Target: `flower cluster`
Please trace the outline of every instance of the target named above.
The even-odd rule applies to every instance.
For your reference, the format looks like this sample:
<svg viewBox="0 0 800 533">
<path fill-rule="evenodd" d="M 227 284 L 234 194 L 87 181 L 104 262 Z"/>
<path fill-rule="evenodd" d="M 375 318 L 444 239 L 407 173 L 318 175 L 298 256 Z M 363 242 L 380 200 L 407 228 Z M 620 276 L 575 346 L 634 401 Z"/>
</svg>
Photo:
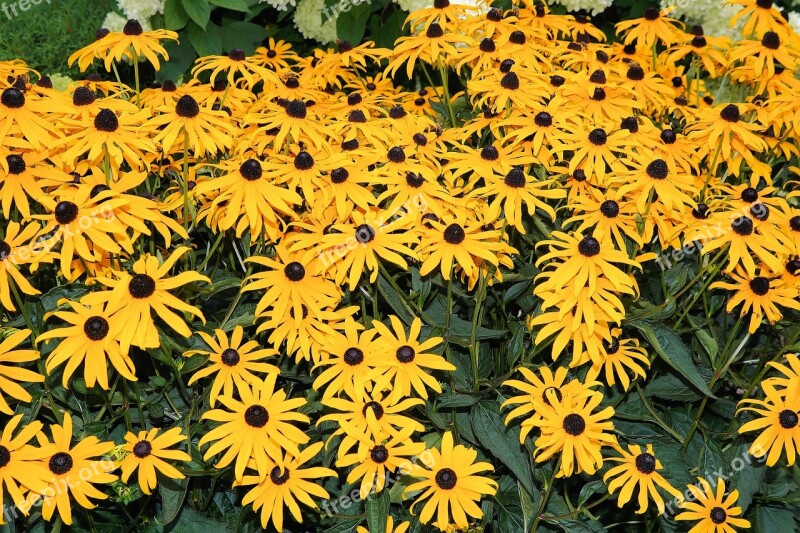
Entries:
<svg viewBox="0 0 800 533">
<path fill-rule="evenodd" d="M 444 392 L 470 406 L 502 387 L 521 393 L 505 399 L 506 423 L 552 472 L 532 528 L 537 529 L 555 479 L 599 475 L 622 508 L 638 491 L 638 513 L 665 512 L 664 492 L 682 502 L 678 520 L 698 521 L 695 532 L 749 527 L 724 483 L 681 486 L 666 477 L 658 442 L 619 431 L 616 418 L 622 398 L 645 383 L 656 361 L 625 324 L 640 293 L 668 282 L 643 279 L 641 272 L 664 251 L 700 242 L 696 280 L 705 283 L 679 319 L 700 330 L 687 314 L 708 289 L 740 313 L 730 340 L 748 315 L 747 337 L 800 307 L 800 213 L 787 174 L 798 174 L 800 111 L 800 39 L 769 1 L 735 0 L 744 38 L 711 37 L 670 17 L 670 9 L 647 8 L 641 18 L 618 23 L 613 44 L 585 15 L 554 15 L 543 3 L 521 3 L 508 10 L 436 0 L 408 17 L 410 32 L 389 49 L 344 41 L 304 58 L 274 37 L 249 56 L 240 48 L 196 60 L 187 83 L 139 87 L 139 60 L 158 68 L 169 59 L 164 44 L 177 36 L 128 19 L 119 31 L 98 30 L 95 40 L 69 58 L 83 71 L 100 64 L 109 75 L 122 60 L 132 60 L 135 87 L 92 74 L 61 91 L 21 61 L 0 62 L 0 202 L 4 219 L 0 253 L 0 304 L 9 316 L 22 315 L 25 325 L 0 342 L 0 412 L 10 417 L 0 439 L 0 470 L 5 488 L 24 514 L 43 499 L 42 517 L 72 523 L 71 501 L 85 508 L 108 496 L 93 485 L 128 481 L 137 470 L 139 490 L 149 496 L 162 478 L 180 479 L 203 464 L 244 493 L 241 504 L 260 512 L 261 525 L 283 531 L 285 510 L 299 523 L 304 519 L 299 503 L 314 509 L 340 477 L 364 498 L 387 492 L 393 476 L 410 477 L 397 495 L 422 522 L 444 531 L 466 530 L 484 517 L 481 499 L 497 495 L 502 485 L 489 474 L 499 465 L 477 426 L 462 434 L 458 416 L 423 419 Z M 742 410 L 758 414 L 738 431 L 761 431 L 751 450 L 773 467 L 784 452 L 790 466 L 797 456 L 800 361 L 788 355 L 789 366 L 771 363 L 784 377 L 755 376 L 767 399 L 741 399 Z M 482 326 L 485 298 L 510 280 L 527 282 L 512 298 L 536 301 L 526 313 L 503 311 L 503 327 L 515 320 L 536 348 L 501 379 L 485 379 L 493 356 L 480 341 L 494 334 Z M 57 405 L 51 390 L 93 390 L 107 398 L 98 419 L 124 402 L 125 434 L 103 441 L 88 435 L 73 446 L 73 415 Z M 153 428 L 144 418 L 139 385 L 146 379 L 165 382 L 158 369 L 171 374 L 184 408 L 178 410 L 166 392 L 176 422 Z M 30 383 L 41 383 L 55 419 L 50 439 L 6 401 L 32 402 Z M 319 25 L 322 2 L 299 0 L 296 22 L 320 34 L 335 31 L 335 21 Z M 29 304 L 38 294 L 65 285 L 73 287 L 35 322 Z M 713 372 L 707 395 L 740 353 L 726 346 Z M 418 72 L 425 77 L 415 90 L 402 89 L 393 79 Z M 222 312 L 216 294 L 233 287 L 238 294 Z M 88 469 L 93 473 L 80 484 L 62 481 Z M 224 275 L 234 276 L 234 283 L 216 291 Z M 705 399 L 684 444 L 697 428 Z M 471 308 L 471 323 L 457 316 Z M 683 501 L 686 488 L 698 502 Z"/>
</svg>

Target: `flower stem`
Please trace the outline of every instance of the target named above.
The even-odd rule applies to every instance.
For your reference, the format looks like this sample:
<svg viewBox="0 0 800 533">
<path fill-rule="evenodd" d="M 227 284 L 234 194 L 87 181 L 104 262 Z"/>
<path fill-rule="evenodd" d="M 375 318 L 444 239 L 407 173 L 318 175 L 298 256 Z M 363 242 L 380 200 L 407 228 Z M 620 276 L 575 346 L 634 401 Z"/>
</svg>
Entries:
<svg viewBox="0 0 800 533">
<path fill-rule="evenodd" d="M 559 457 L 547 482 L 544 493 L 540 502 L 531 528 L 531 532 L 536 532 L 540 521 L 542 517 L 551 493 L 556 475 L 560 468 L 561 461 L 561 457 Z"/>
</svg>

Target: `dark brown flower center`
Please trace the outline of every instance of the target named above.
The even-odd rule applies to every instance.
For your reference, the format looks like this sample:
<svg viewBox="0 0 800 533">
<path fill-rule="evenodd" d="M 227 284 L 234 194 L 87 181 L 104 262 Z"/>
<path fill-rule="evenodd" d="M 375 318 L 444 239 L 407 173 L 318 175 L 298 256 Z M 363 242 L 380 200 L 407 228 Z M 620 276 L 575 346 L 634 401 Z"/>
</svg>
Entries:
<svg viewBox="0 0 800 533">
<path fill-rule="evenodd" d="M 2 105 L 8 108 L 20 108 L 24 106 L 25 102 L 25 98 L 24 93 L 19 90 L 15 88 L 6 88 L 2 93 L 0 97 L 0 101 Z"/>
<path fill-rule="evenodd" d="M 156 281 L 150 276 L 146 274 L 134 274 L 131 278 L 128 285 L 129 294 L 134 298 L 139 299 L 149 298 L 155 291 L 156 287 Z"/>
<path fill-rule="evenodd" d="M 370 458 L 376 463 L 382 464 L 388 460 L 389 456 L 388 451 L 386 447 L 382 445 L 378 445 L 373 448 L 370 452 Z"/>
<path fill-rule="evenodd" d="M 462 226 L 456 223 L 453 223 L 446 227 L 443 233 L 444 240 L 448 243 L 453 245 L 457 245 L 462 243 L 465 239 L 465 232 Z"/>
<path fill-rule="evenodd" d="M 133 454 L 138 458 L 142 459 L 150 455 L 152 451 L 152 445 L 149 441 L 145 440 L 141 440 L 133 446 Z"/>
<path fill-rule="evenodd" d="M 444 34 L 443 30 L 438 23 L 432 23 L 428 28 L 426 32 L 426 37 L 430 39 L 436 39 L 441 38 Z"/>
<path fill-rule="evenodd" d="M 294 261 L 287 264 L 284 268 L 284 273 L 287 279 L 293 282 L 297 282 L 304 279 L 305 273 L 305 269 L 303 265 L 296 261 Z"/>
<path fill-rule="evenodd" d="M 772 31 L 767 31 L 762 38 L 761 42 L 764 47 L 772 50 L 776 50 L 780 47 L 781 43 L 780 38 L 778 34 Z"/>
<path fill-rule="evenodd" d="M 375 238 L 376 234 L 375 230 L 370 225 L 366 224 L 362 224 L 356 228 L 355 235 L 356 239 L 359 243 L 364 244 L 371 242 Z"/>
<path fill-rule="evenodd" d="M 588 136 L 588 140 L 594 145 L 598 146 L 605 145 L 607 141 L 607 133 L 602 129 L 598 128 L 591 131 Z"/>
<path fill-rule="evenodd" d="M 629 80 L 636 81 L 640 81 L 644 79 L 645 73 L 641 67 L 637 65 L 632 65 L 628 68 L 626 76 Z"/>
<path fill-rule="evenodd" d="M 301 100 L 293 100 L 285 105 L 285 110 L 288 116 L 299 119 L 305 119 L 307 115 L 307 107 L 305 102 Z"/>
<path fill-rule="evenodd" d="M 795 215 L 797 216 L 794 216 L 790 219 L 789 223 L 791 230 L 796 232 L 800 232 L 800 215 Z"/>
<path fill-rule="evenodd" d="M 191 95 L 185 95 L 180 98 L 176 104 L 175 111 L 177 115 L 183 118 L 193 118 L 199 115 L 200 109 L 196 100 Z"/>
<path fill-rule="evenodd" d="M 537 126 L 542 127 L 548 127 L 552 126 L 553 122 L 552 115 L 547 112 L 543 111 L 538 113 L 534 118 L 534 122 Z"/>
<path fill-rule="evenodd" d="M 758 199 L 759 195 L 756 189 L 752 188 L 753 187 L 748 187 L 743 190 L 741 194 L 741 199 L 749 203 L 755 202 Z"/>
<path fill-rule="evenodd" d="M 501 87 L 507 90 L 515 90 L 519 89 L 520 85 L 520 81 L 518 75 L 513 72 L 507 72 L 503 77 L 500 82 Z"/>
<path fill-rule="evenodd" d="M 360 348 L 356 347 L 351 347 L 344 351 L 343 359 L 346 364 L 350 366 L 356 366 L 360 364 L 364 361 L 364 352 Z"/>
<path fill-rule="evenodd" d="M 240 355 L 236 349 L 228 348 L 221 352 L 220 358 L 221 362 L 228 367 L 232 367 L 237 365 L 240 361 Z"/>
<path fill-rule="evenodd" d="M 654 21 L 658 19 L 660 15 L 660 11 L 658 7 L 652 6 L 646 8 L 644 12 L 644 18 L 649 21 Z"/>
<path fill-rule="evenodd" d="M 403 107 L 399 105 L 395 105 L 389 110 L 389 114 L 390 118 L 395 119 L 399 119 L 404 117 L 408 114 Z"/>
<path fill-rule="evenodd" d="M 408 345 L 403 345 L 396 350 L 396 357 L 399 362 L 404 363 L 408 363 L 412 362 L 415 358 L 416 354 L 414 348 Z"/>
<path fill-rule="evenodd" d="M 3 261 L 10 256 L 12 250 L 10 245 L 5 241 L 4 240 L 0 240 L 0 261 Z"/>
<path fill-rule="evenodd" d="M 579 436 L 586 430 L 586 424 L 584 419 L 580 414 L 571 413 L 564 417 L 562 425 L 563 428 L 566 433 L 572 436 Z"/>
<path fill-rule="evenodd" d="M 250 181 L 254 181 L 259 179 L 263 176 L 263 171 L 261 165 L 259 161 L 255 159 L 248 159 L 240 165 L 239 171 L 241 175 L 245 180 Z"/>
<path fill-rule="evenodd" d="M 266 408 L 260 405 L 251 405 L 245 410 L 244 417 L 245 422 L 252 427 L 261 428 L 265 426 L 269 420 L 269 414 Z"/>
<path fill-rule="evenodd" d="M 18 175 L 23 173 L 27 169 L 26 164 L 24 160 L 21 156 L 12 154 L 7 156 L 6 157 L 9 173 L 13 175 Z"/>
<path fill-rule="evenodd" d="M 618 216 L 620 210 L 619 205 L 616 201 L 612 200 L 606 200 L 600 205 L 600 210 L 603 215 L 608 218 L 614 218 Z"/>
<path fill-rule="evenodd" d="M 561 402 L 563 398 L 563 395 L 559 388 L 550 386 L 545 389 L 542 394 L 542 399 L 545 404 L 552 407 L 548 392 L 552 391 L 556 398 L 558 402 Z"/>
<path fill-rule="evenodd" d="M 138 20 L 134 19 L 128 20 L 123 28 L 123 33 L 128 36 L 136 36 L 140 35 L 144 32 L 143 28 L 141 24 Z"/>
<path fill-rule="evenodd" d="M 710 209 L 708 205 L 704 203 L 699 203 L 696 208 L 692 209 L 692 214 L 696 219 L 700 219 L 702 220 L 707 219 L 710 215 Z"/>
<path fill-rule="evenodd" d="M 68 201 L 61 201 L 56 206 L 54 212 L 55 220 L 60 224 L 66 225 L 74 221 L 78 217 L 79 209 L 77 205 Z"/>
<path fill-rule="evenodd" d="M 785 429 L 790 429 L 795 428 L 798 424 L 799 419 L 797 413 L 789 409 L 785 409 L 780 412 L 778 417 L 780 426 Z"/>
<path fill-rule="evenodd" d="M 95 102 L 96 98 L 95 93 L 88 88 L 83 86 L 79 87 L 74 91 L 72 100 L 74 105 L 79 107 L 89 105 Z"/>
<path fill-rule="evenodd" d="M 398 164 L 404 162 L 406 158 L 403 148 L 398 146 L 395 146 L 388 150 L 387 154 L 387 158 L 392 162 Z"/>
<path fill-rule="evenodd" d="M 438 486 L 442 489 L 447 490 L 453 489 L 456 485 L 458 478 L 456 474 L 452 469 L 448 468 L 445 468 L 438 470 L 435 476 L 435 481 Z"/>
<path fill-rule="evenodd" d="M 504 183 L 508 186 L 514 188 L 520 188 L 526 186 L 526 178 L 525 174 L 522 169 L 518 167 L 514 167 L 509 171 L 504 179 Z"/>
<path fill-rule="evenodd" d="M 691 46 L 695 48 L 703 48 L 707 46 L 707 42 L 705 37 L 701 35 L 699 36 L 694 36 L 691 42 Z"/>
<path fill-rule="evenodd" d="M 655 471 L 656 467 L 656 462 L 655 458 L 652 454 L 644 452 L 640 454 L 635 458 L 635 462 L 637 470 L 642 473 L 648 475 Z"/>
<path fill-rule="evenodd" d="M 415 188 L 421 187 L 425 182 L 425 180 L 423 176 L 419 174 L 411 172 L 406 173 L 406 182 L 410 187 Z"/>
<path fill-rule="evenodd" d="M 173 80 L 167 80 L 162 84 L 161 89 L 164 92 L 173 92 L 177 91 L 177 87 Z"/>
<path fill-rule="evenodd" d="M 286 483 L 289 479 L 290 475 L 290 471 L 286 468 L 282 473 L 280 467 L 274 466 L 270 473 L 270 479 L 274 485 L 282 485 Z"/>
<path fill-rule="evenodd" d="M 760 296 L 764 296 L 769 292 L 770 286 L 770 282 L 768 278 L 761 276 L 757 276 L 749 282 L 749 286 L 754 293 Z"/>
<path fill-rule="evenodd" d="M 525 34 L 522 31 L 516 30 L 509 35 L 509 43 L 520 45 L 525 44 L 526 40 Z"/>
<path fill-rule="evenodd" d="M 94 126 L 98 131 L 109 132 L 115 132 L 119 126 L 119 122 L 115 113 L 108 109 L 101 109 L 94 119 Z"/>
<path fill-rule="evenodd" d="M 496 51 L 496 46 L 494 42 L 491 38 L 483 38 L 479 45 L 479 48 L 482 52 L 487 53 L 491 53 Z"/>
<path fill-rule="evenodd" d="M 586 257 L 592 257 L 600 253 L 600 244 L 598 240 L 591 236 L 586 236 L 579 242 L 578 246 L 578 250 L 580 254 Z"/>
<path fill-rule="evenodd" d="M 294 163 L 295 168 L 302 171 L 311 169 L 315 166 L 315 161 L 313 157 L 309 153 L 305 151 L 301 151 L 295 156 Z"/>
<path fill-rule="evenodd" d="M 236 61 L 244 61 L 246 58 L 246 54 L 244 50 L 239 48 L 234 48 L 229 52 L 228 56 L 231 60 Z"/>
<path fill-rule="evenodd" d="M 618 337 L 613 336 L 610 341 L 603 341 L 602 343 L 606 354 L 611 355 L 617 353 L 620 347 L 620 342 Z"/>
<path fill-rule="evenodd" d="M 746 216 L 741 216 L 732 221 L 731 226 L 734 232 L 742 236 L 747 236 L 752 234 L 754 228 L 752 220 Z"/>
<path fill-rule="evenodd" d="M 85 321 L 83 330 L 86 336 L 93 341 L 99 341 L 105 338 L 109 332 L 109 325 L 107 320 L 100 316 L 92 316 Z"/>
<path fill-rule="evenodd" d="M 738 108 L 735 104 L 729 104 L 723 108 L 720 113 L 720 117 L 726 121 L 734 123 L 740 121 L 740 112 Z"/>
<path fill-rule="evenodd" d="M 61 475 L 65 474 L 71 470 L 73 466 L 73 460 L 70 454 L 63 452 L 58 452 L 50 458 L 48 465 L 51 472 L 56 475 Z"/>
<path fill-rule="evenodd" d="M 721 524 L 725 523 L 727 516 L 726 511 L 720 507 L 716 506 L 711 509 L 709 517 L 714 524 Z"/>
<path fill-rule="evenodd" d="M 500 155 L 498 149 L 491 145 L 482 148 L 480 153 L 481 159 L 488 161 L 494 161 L 498 159 Z"/>
<path fill-rule="evenodd" d="M 412 138 L 414 142 L 417 146 L 423 146 L 423 147 L 427 145 L 428 141 L 424 134 L 420 133 L 415 133 L 412 137 Z"/>
<path fill-rule="evenodd" d="M 351 123 L 367 123 L 367 118 L 363 111 L 359 109 L 349 111 L 351 112 L 348 115 L 348 121 Z"/>
<path fill-rule="evenodd" d="M 677 137 L 673 130 L 667 129 L 662 131 L 660 137 L 662 141 L 666 144 L 673 144 L 677 141 Z"/>
<path fill-rule="evenodd" d="M 372 410 L 376 420 L 380 420 L 384 414 L 384 410 L 383 406 L 379 403 L 375 401 L 370 401 L 363 406 L 362 413 L 365 417 L 368 409 Z"/>
<path fill-rule="evenodd" d="M 0 445 L 0 468 L 4 467 L 11 461 L 11 456 L 10 452 L 7 447 Z"/>
<path fill-rule="evenodd" d="M 658 180 L 662 180 L 666 178 L 669 172 L 667 164 L 663 159 L 656 159 L 648 164 L 646 168 L 646 172 L 648 176 L 654 179 Z"/>
</svg>

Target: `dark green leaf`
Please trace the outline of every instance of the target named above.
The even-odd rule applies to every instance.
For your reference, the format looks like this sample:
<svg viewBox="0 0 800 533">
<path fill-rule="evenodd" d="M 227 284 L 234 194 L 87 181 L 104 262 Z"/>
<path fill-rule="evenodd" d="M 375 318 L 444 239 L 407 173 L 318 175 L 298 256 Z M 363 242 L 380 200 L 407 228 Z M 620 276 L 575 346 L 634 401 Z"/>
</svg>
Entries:
<svg viewBox="0 0 800 533">
<path fill-rule="evenodd" d="M 196 23 L 200 28 L 205 29 L 210 19 L 210 15 L 211 9 L 208 0 L 181 0 L 183 7 L 190 19 Z M 199 55 L 207 55 L 202 53 Z"/>
<path fill-rule="evenodd" d="M 389 491 L 383 489 L 379 494 L 370 496 L 365 502 L 366 517 L 368 526 L 370 533 L 386 533 L 387 518 L 389 514 L 389 508 L 390 504 Z"/>
<path fill-rule="evenodd" d="M 209 24 L 204 28 L 193 22 L 188 27 L 189 40 L 199 56 L 214 55 L 220 54 L 222 49 L 221 38 L 219 27 L 213 23 Z"/>
<path fill-rule="evenodd" d="M 486 449 L 491 450 L 494 455 L 510 469 L 517 479 L 534 498 L 538 496 L 538 491 L 534 485 L 529 459 L 529 454 L 520 446 L 520 433 L 518 427 L 514 426 L 509 428 L 504 425 L 501 417 L 497 410 L 497 403 L 481 402 L 473 407 L 471 418 L 473 431 L 479 441 Z"/>
<path fill-rule="evenodd" d="M 414 316 L 409 310 L 401 295 L 400 296 L 382 274 L 380 274 L 378 280 L 378 290 L 382 298 L 387 302 L 394 312 L 404 323 L 409 324 L 413 321 Z"/>
<path fill-rule="evenodd" d="M 371 6 L 369 2 L 363 0 L 359 3 L 344 3 L 342 10 L 337 19 L 336 23 L 337 35 L 340 40 L 345 40 L 357 45 L 361 43 L 365 32 L 367 21 L 371 13 Z M 343 9 L 349 7 L 347 11 Z"/>
<path fill-rule="evenodd" d="M 214 5 L 235 11 L 245 12 L 249 12 L 249 7 L 247 3 L 243 0 L 209 0 L 209 3 Z"/>
<path fill-rule="evenodd" d="M 632 322 L 631 325 L 639 329 L 660 357 L 681 374 L 703 393 L 712 398 L 716 398 L 709 389 L 706 383 L 700 375 L 692 359 L 688 349 L 675 333 L 662 324 L 649 324 L 645 322 Z"/>
<path fill-rule="evenodd" d="M 797 531 L 797 523 L 791 510 L 775 506 L 760 506 L 756 508 L 756 523 L 754 524 L 756 532 L 771 533 L 793 533 Z"/>
<path fill-rule="evenodd" d="M 164 46 L 169 56 L 169 60 L 161 65 L 161 69 L 156 74 L 156 79 L 161 83 L 167 80 L 176 81 L 184 76 L 196 58 L 197 54 L 191 42 L 185 40 L 179 44 L 173 41 L 166 42 Z"/>
<path fill-rule="evenodd" d="M 188 23 L 190 19 L 180 0 L 167 0 L 164 6 L 164 16 L 166 28 L 170 30 L 179 30 L 185 27 Z"/>
<path fill-rule="evenodd" d="M 185 498 L 188 486 L 188 478 L 175 480 L 159 474 L 158 490 L 161 496 L 162 508 L 162 514 L 160 522 L 165 525 L 171 523 L 179 514 Z"/>
<path fill-rule="evenodd" d="M 688 382 L 673 374 L 667 374 L 654 379 L 646 385 L 645 392 L 648 397 L 656 397 L 673 401 L 694 401 L 701 397 L 694 389 L 690 387 Z"/>
<path fill-rule="evenodd" d="M 439 395 L 436 399 L 436 404 L 437 410 L 448 408 L 461 407 L 465 407 L 473 405 L 478 402 L 479 398 L 478 396 L 455 393 L 446 393 Z"/>
<path fill-rule="evenodd" d="M 239 48 L 243 50 L 248 54 L 252 54 L 256 48 L 267 36 L 267 32 L 263 26 L 251 22 L 241 21 L 237 21 L 223 25 L 220 30 L 220 33 L 223 49 L 229 51 L 235 48 Z"/>
</svg>

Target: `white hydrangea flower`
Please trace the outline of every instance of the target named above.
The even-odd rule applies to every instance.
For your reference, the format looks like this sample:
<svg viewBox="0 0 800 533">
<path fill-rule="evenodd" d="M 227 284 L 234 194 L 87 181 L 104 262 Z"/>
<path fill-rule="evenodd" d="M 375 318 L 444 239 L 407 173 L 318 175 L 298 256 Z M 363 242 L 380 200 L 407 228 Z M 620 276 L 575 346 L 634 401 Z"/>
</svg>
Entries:
<svg viewBox="0 0 800 533">
<path fill-rule="evenodd" d="M 165 0 L 117 0 L 118 5 L 128 19 L 134 19 L 138 20 L 143 24 L 156 14 L 163 13 Z"/>
<path fill-rule="evenodd" d="M 730 28 L 730 19 L 743 7 L 738 5 L 723 4 L 718 0 L 662 0 L 661 4 L 662 8 L 672 6 L 676 8 L 669 16 L 681 19 L 690 27 L 694 25 L 702 25 L 705 35 L 716 36 L 726 36 L 737 38 L 741 37 L 739 27 Z"/>
<path fill-rule="evenodd" d="M 73 80 L 69 77 L 65 75 L 58 73 L 54 73 L 49 76 L 54 89 L 60 92 L 65 92 L 70 84 Z"/>
<path fill-rule="evenodd" d="M 325 0 L 300 0 L 297 6 L 294 18 L 294 22 L 297 29 L 305 38 L 316 40 L 324 44 L 332 42 L 337 38 L 336 25 L 336 20 L 338 17 L 338 13 L 331 13 L 334 15 L 323 23 L 322 20 L 322 14 Z"/>
<path fill-rule="evenodd" d="M 126 24 L 127 20 L 126 18 L 114 12 L 109 12 L 106 16 L 102 24 L 102 27 L 110 31 L 115 32 L 121 32 Z"/>
<path fill-rule="evenodd" d="M 594 16 L 600 13 L 612 5 L 613 0 L 553 0 L 550 4 L 559 4 L 565 7 L 570 12 L 585 10 L 589 12 Z"/>
<path fill-rule="evenodd" d="M 788 24 L 791 26 L 795 33 L 800 34 L 800 13 L 796 12 L 789 12 L 789 19 Z"/>
<path fill-rule="evenodd" d="M 395 0 L 401 10 L 411 13 L 412 12 L 430 7 L 434 4 L 432 0 Z"/>
<path fill-rule="evenodd" d="M 296 6 L 296 0 L 260 0 L 258 4 L 265 3 L 279 11 L 286 11 L 290 8 Z"/>
</svg>

